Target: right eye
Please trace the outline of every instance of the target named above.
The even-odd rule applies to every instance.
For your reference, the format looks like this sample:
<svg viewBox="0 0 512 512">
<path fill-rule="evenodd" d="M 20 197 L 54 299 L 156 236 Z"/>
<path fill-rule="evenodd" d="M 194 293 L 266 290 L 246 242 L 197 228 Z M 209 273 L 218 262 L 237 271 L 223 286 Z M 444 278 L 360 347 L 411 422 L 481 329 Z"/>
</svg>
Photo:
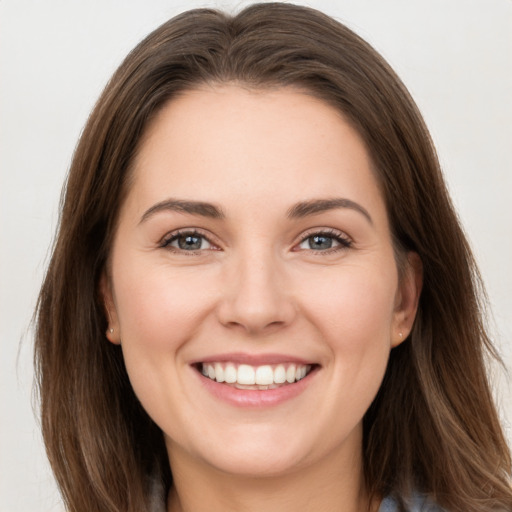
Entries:
<svg viewBox="0 0 512 512">
<path fill-rule="evenodd" d="M 195 252 L 205 250 L 209 250 L 214 248 L 213 244 L 203 235 L 195 231 L 180 231 L 169 236 L 162 242 L 162 247 L 181 252 Z"/>
</svg>

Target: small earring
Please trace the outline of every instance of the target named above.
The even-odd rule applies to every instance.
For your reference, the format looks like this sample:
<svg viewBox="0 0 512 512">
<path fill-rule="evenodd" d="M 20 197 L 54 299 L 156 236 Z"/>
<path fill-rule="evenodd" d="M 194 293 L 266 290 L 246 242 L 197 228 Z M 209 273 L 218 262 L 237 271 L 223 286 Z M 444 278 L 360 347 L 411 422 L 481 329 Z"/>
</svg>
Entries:
<svg viewBox="0 0 512 512">
<path fill-rule="evenodd" d="M 403 337 L 403 333 L 401 332 L 399 332 L 399 336 L 401 340 Z"/>
<path fill-rule="evenodd" d="M 109 334 L 110 332 L 112 334 L 114 331 L 113 327 L 112 329 L 111 327 L 109 330 Z"/>
</svg>

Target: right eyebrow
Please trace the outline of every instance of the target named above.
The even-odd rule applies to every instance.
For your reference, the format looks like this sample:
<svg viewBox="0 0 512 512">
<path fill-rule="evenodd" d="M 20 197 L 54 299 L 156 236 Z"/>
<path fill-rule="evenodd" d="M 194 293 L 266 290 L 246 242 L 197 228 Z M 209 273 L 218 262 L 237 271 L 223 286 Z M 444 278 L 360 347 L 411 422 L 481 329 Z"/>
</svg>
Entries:
<svg viewBox="0 0 512 512">
<path fill-rule="evenodd" d="M 152 206 L 143 214 L 139 223 L 142 223 L 157 213 L 164 211 L 171 211 L 206 217 L 216 219 L 222 219 L 226 217 L 220 208 L 211 203 L 197 201 L 173 199 L 171 198 L 160 202 Z"/>
<path fill-rule="evenodd" d="M 364 207 L 352 200 L 344 198 L 329 198 L 325 199 L 315 199 L 298 203 L 288 210 L 288 218 L 303 218 L 307 216 L 314 215 L 334 209 L 345 208 L 351 209 L 363 215 L 369 223 L 373 225 L 373 221 L 368 211 Z"/>
</svg>

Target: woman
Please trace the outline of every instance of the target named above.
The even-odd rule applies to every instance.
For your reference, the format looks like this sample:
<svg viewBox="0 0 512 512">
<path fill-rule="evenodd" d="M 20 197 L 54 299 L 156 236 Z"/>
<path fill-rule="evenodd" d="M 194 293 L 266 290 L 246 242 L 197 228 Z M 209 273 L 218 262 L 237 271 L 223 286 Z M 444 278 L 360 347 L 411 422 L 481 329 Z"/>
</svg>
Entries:
<svg viewBox="0 0 512 512">
<path fill-rule="evenodd" d="M 49 457 L 70 511 L 210 510 L 414 510 L 491 511 L 512 509 L 511 460 L 491 397 L 484 364 L 485 351 L 495 354 L 482 324 L 479 275 L 448 196 L 427 129 L 405 87 L 377 53 L 347 28 L 314 10 L 282 3 L 251 6 L 233 17 L 209 10 L 191 11 L 169 21 L 146 38 L 124 61 L 101 96 L 80 139 L 68 179 L 59 234 L 39 302 L 36 351 L 42 406 L 43 429 Z"/>
</svg>

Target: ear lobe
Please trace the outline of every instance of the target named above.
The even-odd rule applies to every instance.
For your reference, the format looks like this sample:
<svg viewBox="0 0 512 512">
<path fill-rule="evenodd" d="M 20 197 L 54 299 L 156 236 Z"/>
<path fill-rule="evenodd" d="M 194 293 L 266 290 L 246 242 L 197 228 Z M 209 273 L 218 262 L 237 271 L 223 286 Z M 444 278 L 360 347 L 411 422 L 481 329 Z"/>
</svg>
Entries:
<svg viewBox="0 0 512 512">
<path fill-rule="evenodd" d="M 117 344 L 121 344 L 119 324 L 118 320 L 117 313 L 113 296 L 111 284 L 105 272 L 103 272 L 100 279 L 99 286 L 100 295 L 104 305 L 105 313 L 108 323 L 106 334 L 106 338 L 112 343 Z"/>
<path fill-rule="evenodd" d="M 423 266 L 420 258 L 418 254 L 412 251 L 407 254 L 406 268 L 399 283 L 395 308 L 393 327 L 391 335 L 391 344 L 393 348 L 403 342 L 409 336 L 416 315 L 423 283 Z"/>
</svg>

